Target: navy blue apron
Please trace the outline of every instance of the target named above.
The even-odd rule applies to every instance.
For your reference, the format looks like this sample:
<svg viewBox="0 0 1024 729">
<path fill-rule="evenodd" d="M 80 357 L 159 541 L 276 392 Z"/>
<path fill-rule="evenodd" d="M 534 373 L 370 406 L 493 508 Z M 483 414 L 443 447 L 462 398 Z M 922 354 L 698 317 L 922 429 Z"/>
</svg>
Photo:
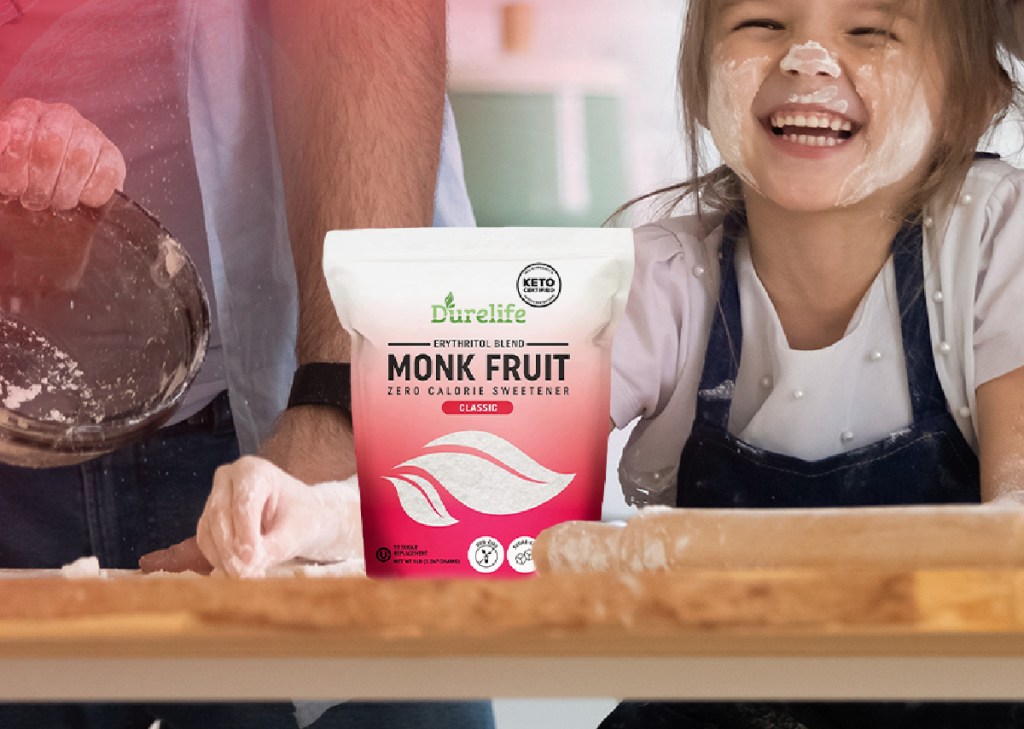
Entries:
<svg viewBox="0 0 1024 729">
<path fill-rule="evenodd" d="M 935 367 L 924 292 L 921 227 L 916 225 L 902 228 L 892 243 L 906 369 L 914 419 L 910 428 L 858 449 L 812 462 L 756 448 L 728 433 L 731 398 L 739 368 L 742 340 L 739 291 L 734 261 L 737 236 L 745 229 L 745 216 L 741 213 L 728 216 L 724 225 L 721 253 L 721 285 L 719 303 L 708 342 L 693 427 L 681 454 L 678 481 L 677 505 L 681 507 L 727 508 L 770 508 L 871 506 L 940 503 L 975 503 L 980 502 L 979 461 L 949 413 Z"/>
</svg>

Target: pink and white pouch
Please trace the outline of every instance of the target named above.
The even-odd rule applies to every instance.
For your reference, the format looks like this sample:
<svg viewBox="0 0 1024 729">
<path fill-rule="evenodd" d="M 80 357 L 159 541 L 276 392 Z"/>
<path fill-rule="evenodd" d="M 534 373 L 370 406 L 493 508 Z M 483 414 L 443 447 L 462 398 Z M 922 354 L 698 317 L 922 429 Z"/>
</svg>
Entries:
<svg viewBox="0 0 1024 729">
<path fill-rule="evenodd" d="M 352 401 L 367 573 L 372 576 L 435 577 L 475 576 L 518 577 L 533 573 L 532 541 L 540 530 L 565 520 L 599 520 L 605 479 L 612 335 L 624 309 L 633 267 L 632 231 L 621 229 L 484 229 L 430 228 L 335 231 L 327 235 L 323 269 L 342 324 L 352 337 Z"/>
</svg>

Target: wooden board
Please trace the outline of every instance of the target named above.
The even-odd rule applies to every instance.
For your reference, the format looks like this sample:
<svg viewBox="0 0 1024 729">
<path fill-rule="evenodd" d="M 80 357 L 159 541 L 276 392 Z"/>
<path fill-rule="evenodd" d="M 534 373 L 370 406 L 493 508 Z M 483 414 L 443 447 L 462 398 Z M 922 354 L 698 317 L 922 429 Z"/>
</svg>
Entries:
<svg viewBox="0 0 1024 729">
<path fill-rule="evenodd" d="M 294 578 L 241 581 L 224 578 L 172 577 L 70 580 L 58 578 L 6 579 L 0 582 L 0 657 L 118 656 L 158 658 L 168 657 L 577 656 L 929 656 L 1024 656 L 1024 570 L 811 570 L 681 573 L 547 575 L 516 581 L 378 581 L 361 578 Z"/>
</svg>

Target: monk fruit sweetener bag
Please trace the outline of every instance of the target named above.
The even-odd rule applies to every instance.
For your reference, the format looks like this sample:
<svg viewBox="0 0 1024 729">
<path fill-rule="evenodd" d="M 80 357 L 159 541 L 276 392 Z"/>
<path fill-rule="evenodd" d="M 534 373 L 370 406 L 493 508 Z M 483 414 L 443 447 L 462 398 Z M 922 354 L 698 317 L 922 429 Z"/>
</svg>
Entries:
<svg viewBox="0 0 1024 729">
<path fill-rule="evenodd" d="M 610 349 L 613 332 L 625 306 L 633 264 L 632 232 L 610 229 L 437 229 L 344 230 L 329 233 L 325 244 L 324 271 L 341 322 L 352 338 L 352 408 L 367 571 L 371 576 L 453 577 L 486 575 L 516 577 L 533 573 L 532 542 L 540 530 L 566 520 L 599 520 L 605 479 L 609 421 Z"/>
</svg>

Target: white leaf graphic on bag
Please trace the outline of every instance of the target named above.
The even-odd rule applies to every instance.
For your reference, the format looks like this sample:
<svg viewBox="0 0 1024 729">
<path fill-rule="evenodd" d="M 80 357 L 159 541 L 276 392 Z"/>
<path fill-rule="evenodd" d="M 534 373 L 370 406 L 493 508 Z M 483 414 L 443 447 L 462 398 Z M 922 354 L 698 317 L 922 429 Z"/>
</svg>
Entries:
<svg viewBox="0 0 1024 729">
<path fill-rule="evenodd" d="M 414 475 L 408 474 L 399 478 L 385 477 L 396 489 L 401 504 L 406 514 L 415 521 L 426 526 L 437 527 L 449 526 L 458 523 L 447 511 L 436 489 L 426 480 Z"/>
<path fill-rule="evenodd" d="M 417 469 L 425 473 L 445 491 L 462 504 L 478 512 L 491 515 L 507 515 L 525 512 L 549 501 L 563 491 L 573 479 L 576 474 L 560 474 L 544 467 L 511 443 L 493 434 L 481 431 L 462 431 L 438 438 L 424 446 L 431 451 L 397 465 L 396 470 Z M 446 517 L 456 523 L 447 512 L 437 490 L 426 480 L 411 474 L 398 472 L 400 480 L 414 480 L 418 489 L 393 478 L 388 478 L 399 491 L 399 499 L 409 516 L 420 523 L 440 527 Z"/>
</svg>

